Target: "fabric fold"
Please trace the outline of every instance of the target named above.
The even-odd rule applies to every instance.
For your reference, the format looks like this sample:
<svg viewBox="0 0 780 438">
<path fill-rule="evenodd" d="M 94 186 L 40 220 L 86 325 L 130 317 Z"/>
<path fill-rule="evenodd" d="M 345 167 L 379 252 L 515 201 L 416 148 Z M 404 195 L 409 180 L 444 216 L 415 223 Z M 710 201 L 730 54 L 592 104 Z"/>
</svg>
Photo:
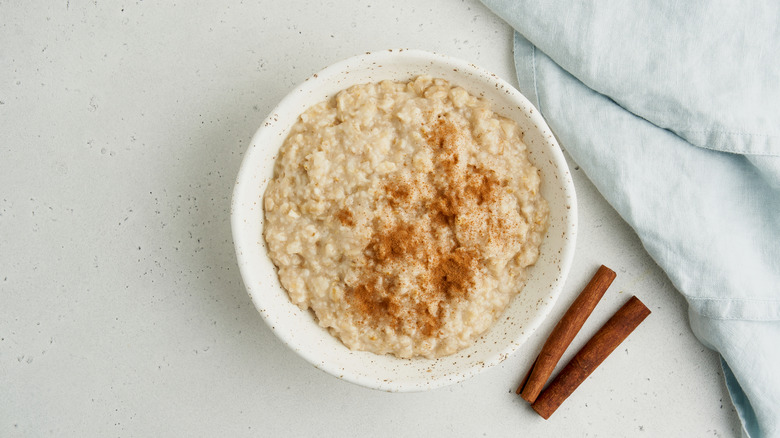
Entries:
<svg viewBox="0 0 780 438">
<path fill-rule="evenodd" d="M 525 0 L 483 0 L 485 4 L 508 22 L 535 46 L 589 88 L 611 98 L 624 108 L 659 127 L 670 130 L 694 145 L 732 153 L 780 156 L 780 63 L 777 58 L 780 53 L 780 3 L 770 1 L 743 3 L 724 0 L 691 2 L 654 1 L 650 0 L 614 3 L 568 2 L 533 2 Z"/>
</svg>

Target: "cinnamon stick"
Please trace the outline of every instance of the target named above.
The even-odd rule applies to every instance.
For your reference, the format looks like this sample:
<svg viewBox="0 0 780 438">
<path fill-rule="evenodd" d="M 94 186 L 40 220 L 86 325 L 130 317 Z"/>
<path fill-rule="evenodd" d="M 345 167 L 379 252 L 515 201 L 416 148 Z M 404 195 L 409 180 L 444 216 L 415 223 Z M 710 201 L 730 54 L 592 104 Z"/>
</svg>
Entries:
<svg viewBox="0 0 780 438">
<path fill-rule="evenodd" d="M 616 276 L 615 272 L 602 264 L 594 276 L 571 305 L 553 330 L 528 373 L 515 392 L 531 404 L 535 401 L 563 354 L 583 325 Z"/>
<path fill-rule="evenodd" d="M 531 406 L 542 418 L 548 419 L 563 402 L 617 347 L 651 312 L 639 299 L 634 296 L 616 312 L 572 359 L 561 372 L 539 396 Z"/>
</svg>

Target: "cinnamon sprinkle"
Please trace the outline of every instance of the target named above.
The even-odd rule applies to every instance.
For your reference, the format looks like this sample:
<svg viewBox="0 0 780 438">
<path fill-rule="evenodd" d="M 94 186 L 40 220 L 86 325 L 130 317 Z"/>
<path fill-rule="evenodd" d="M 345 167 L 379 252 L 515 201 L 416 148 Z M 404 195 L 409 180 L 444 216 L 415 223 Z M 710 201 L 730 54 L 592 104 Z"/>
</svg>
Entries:
<svg viewBox="0 0 780 438">
<path fill-rule="evenodd" d="M 375 223 L 373 233 L 365 249 L 366 261 L 356 285 L 346 288 L 345 297 L 361 322 L 377 327 L 386 325 L 396 332 L 410 334 L 417 330 L 427 337 L 437 337 L 447 312 L 456 301 L 467 298 L 475 283 L 475 278 L 484 261 L 479 247 L 463 247 L 455 238 L 455 224 L 476 221 L 475 213 L 497 199 L 496 194 L 502 185 L 492 170 L 462 162 L 458 147 L 465 132 L 451 121 L 439 115 L 422 127 L 423 137 L 433 153 L 434 170 L 428 175 L 427 182 L 418 182 L 421 186 L 391 180 L 382 187 L 385 194 L 384 201 L 396 222 L 380 216 Z M 414 275 L 416 279 L 411 289 L 389 274 L 399 270 Z M 423 211 L 423 215 L 413 223 L 404 222 L 401 212 Z M 503 220 L 495 221 L 490 218 L 487 225 L 491 236 L 503 225 Z M 343 210 L 336 215 L 343 223 L 352 222 L 350 212 Z"/>
<path fill-rule="evenodd" d="M 443 255 L 439 258 L 431 273 L 434 287 L 438 295 L 450 298 L 460 298 L 465 297 L 468 293 L 468 289 L 472 284 L 474 272 L 472 265 L 478 259 L 478 254 L 476 250 L 459 247 L 449 254 Z"/>
<path fill-rule="evenodd" d="M 490 170 L 489 171 L 473 165 L 469 165 L 469 168 L 472 172 L 472 176 L 465 188 L 466 193 L 474 197 L 479 205 L 492 201 L 496 193 L 495 188 L 500 185 L 500 183 L 496 176 L 494 171 Z"/>
<path fill-rule="evenodd" d="M 408 254 L 413 256 L 420 250 L 420 236 L 418 236 L 415 229 L 409 224 L 401 224 L 388 231 L 374 234 L 367 248 L 371 254 L 371 259 L 376 263 L 380 265 L 392 260 L 399 260 Z"/>
<path fill-rule="evenodd" d="M 347 209 L 343 209 L 338 212 L 337 212 L 335 216 L 341 223 L 342 224 L 348 226 L 354 226 L 354 222 L 352 213 L 348 210 Z"/>
<path fill-rule="evenodd" d="M 395 182 L 390 182 L 384 185 L 384 189 L 388 196 L 387 200 L 390 205 L 394 207 L 398 207 L 409 200 L 410 190 L 408 186 L 404 184 Z"/>
<path fill-rule="evenodd" d="M 345 295 L 361 314 L 380 316 L 388 314 L 389 301 L 385 295 L 380 293 L 376 285 L 376 278 L 372 278 L 367 281 L 347 290 Z"/>
</svg>

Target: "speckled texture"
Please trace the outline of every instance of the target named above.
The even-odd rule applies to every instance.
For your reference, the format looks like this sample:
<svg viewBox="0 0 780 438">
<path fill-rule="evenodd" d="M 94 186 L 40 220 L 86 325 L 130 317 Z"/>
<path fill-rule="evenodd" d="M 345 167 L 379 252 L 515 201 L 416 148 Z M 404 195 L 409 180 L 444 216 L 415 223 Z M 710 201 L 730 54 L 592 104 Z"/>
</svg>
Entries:
<svg viewBox="0 0 780 438">
<path fill-rule="evenodd" d="M 576 259 L 559 303 L 525 348 L 496 367 L 461 384 L 424 393 L 390 394 L 354 386 L 316 369 L 279 341 L 259 317 L 239 278 L 229 226 L 230 195 L 241 158 L 253 133 L 280 99 L 315 70 L 357 53 L 392 47 L 417 47 L 468 59 L 514 83 L 510 29 L 477 2 L 399 0 L 368 5 L 349 2 L 184 3 L 75 1 L 0 2 L 0 272 L 0 437 L 81 436 L 398 436 L 412 427 L 423 436 L 674 436 L 737 436 L 739 427 L 724 390 L 716 356 L 697 343 L 687 325 L 684 303 L 632 233 L 571 161 L 579 201 L 580 231 Z M 546 423 L 512 392 L 554 324 L 601 262 L 613 268 L 619 276 L 572 346 L 574 351 L 632 294 L 638 295 L 654 312 Z"/>
</svg>

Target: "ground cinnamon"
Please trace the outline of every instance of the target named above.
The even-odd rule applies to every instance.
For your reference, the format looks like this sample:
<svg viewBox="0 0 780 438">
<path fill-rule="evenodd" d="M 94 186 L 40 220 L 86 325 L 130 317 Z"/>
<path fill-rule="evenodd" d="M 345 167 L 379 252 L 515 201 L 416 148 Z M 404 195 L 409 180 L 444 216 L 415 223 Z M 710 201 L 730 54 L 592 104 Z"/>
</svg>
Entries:
<svg viewBox="0 0 780 438">
<path fill-rule="evenodd" d="M 343 209 L 336 213 L 336 217 L 343 225 L 350 226 L 354 226 L 354 222 L 352 213 L 348 210 L 347 209 Z"/>
<path fill-rule="evenodd" d="M 539 396 L 532 405 L 533 410 L 547 420 L 563 402 L 617 347 L 651 312 L 639 299 L 634 296 L 614 314 L 574 357 L 544 391 Z"/>
<path fill-rule="evenodd" d="M 388 196 L 387 201 L 391 207 L 397 207 L 402 205 L 409 200 L 410 193 L 410 189 L 407 185 L 393 181 L 392 181 L 384 185 L 384 189 Z"/>
<path fill-rule="evenodd" d="M 583 325 L 616 276 L 615 272 L 603 265 L 602 265 L 588 284 L 570 306 L 564 315 L 552 331 L 526 377 L 515 392 L 531 404 L 535 401 L 563 354 Z"/>
<path fill-rule="evenodd" d="M 449 298 L 465 297 L 472 282 L 472 278 L 474 274 L 473 263 L 477 258 L 476 251 L 460 247 L 450 253 L 439 257 L 431 273 L 434 289 L 442 296 Z"/>
<path fill-rule="evenodd" d="M 420 331 L 427 336 L 435 336 L 443 322 L 445 303 L 466 298 L 474 285 L 475 277 L 483 262 L 479 247 L 463 247 L 454 237 L 456 219 L 462 226 L 473 220 L 477 209 L 487 210 L 490 204 L 496 202 L 496 193 L 503 186 L 494 173 L 476 165 L 467 165 L 459 154 L 459 148 L 463 141 L 464 130 L 442 115 L 430 114 L 430 121 L 421 127 L 423 138 L 431 151 L 434 170 L 425 179 L 409 181 L 391 179 L 382 185 L 383 192 L 380 199 L 386 204 L 388 215 L 372 224 L 372 235 L 364 251 L 367 263 L 359 272 L 357 283 L 346 288 L 345 297 L 360 320 L 374 326 L 387 325 L 399 334 Z M 414 290 L 402 289 L 387 273 L 398 269 L 399 265 L 418 273 Z M 496 238 L 505 225 L 498 220 L 494 225 L 491 216 L 485 239 Z M 335 217 L 344 225 L 353 226 L 355 222 L 349 210 L 343 209 Z M 423 212 L 420 220 L 413 222 L 404 221 L 409 212 Z"/>
<path fill-rule="evenodd" d="M 370 252 L 372 261 L 379 264 L 383 263 L 390 260 L 398 260 L 403 258 L 407 255 L 416 255 L 420 250 L 422 237 L 412 224 L 402 223 L 385 232 L 378 232 L 374 234 L 367 248 Z"/>
</svg>

